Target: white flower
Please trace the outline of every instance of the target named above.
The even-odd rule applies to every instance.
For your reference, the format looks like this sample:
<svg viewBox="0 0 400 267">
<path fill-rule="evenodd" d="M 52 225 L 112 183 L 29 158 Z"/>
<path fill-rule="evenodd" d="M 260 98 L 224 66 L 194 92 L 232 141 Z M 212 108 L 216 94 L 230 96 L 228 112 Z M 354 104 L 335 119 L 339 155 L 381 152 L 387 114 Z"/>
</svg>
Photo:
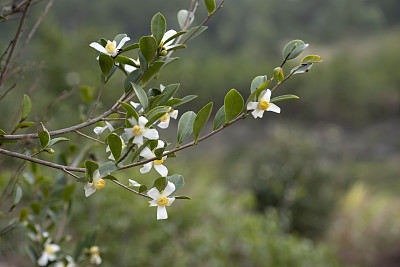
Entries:
<svg viewBox="0 0 400 267">
<path fill-rule="evenodd" d="M 103 175 L 102 177 L 97 169 L 93 174 L 93 179 L 92 183 L 88 182 L 84 187 L 85 193 L 86 198 L 98 190 L 102 189 L 105 185 L 105 181 L 102 179 Z"/>
<path fill-rule="evenodd" d="M 117 46 L 115 39 L 114 41 L 112 41 L 108 40 L 106 46 L 104 47 L 98 43 L 97 42 L 93 42 L 90 44 L 90 48 L 91 47 L 102 53 L 115 57 L 117 54 L 119 50 L 126 42 L 130 40 L 130 38 L 128 37 L 124 37 L 124 39 L 123 37 Z"/>
<path fill-rule="evenodd" d="M 149 201 L 151 207 L 152 206 L 157 206 L 157 220 L 163 219 L 167 219 L 168 218 L 166 208 L 166 206 L 170 206 L 174 201 L 175 197 L 169 198 L 168 197 L 171 193 L 175 191 L 175 186 L 173 183 L 169 182 L 168 183 L 165 189 L 160 192 L 157 188 L 153 188 L 149 190 L 147 194 L 154 200 Z"/>
<path fill-rule="evenodd" d="M 135 60 L 131 58 L 128 58 L 131 60 L 137 65 L 135 66 L 132 65 L 126 64 L 125 63 L 124 68 L 125 70 L 128 74 L 132 72 L 138 68 L 136 66 L 139 66 L 140 66 L 140 64 L 139 60 Z"/>
<path fill-rule="evenodd" d="M 173 109 L 167 113 L 159 119 L 160 121 L 161 122 L 157 124 L 157 126 L 163 129 L 165 129 L 169 126 L 170 118 L 176 119 L 178 115 L 178 110 L 173 110 Z"/>
<path fill-rule="evenodd" d="M 131 179 L 127 180 L 129 181 L 129 186 L 139 187 L 142 185 L 137 182 Z"/>
<path fill-rule="evenodd" d="M 162 164 L 166 158 L 167 157 L 163 157 L 163 158 L 159 160 L 157 159 L 147 163 L 143 165 L 143 166 L 140 170 L 141 173 L 146 173 L 150 171 L 153 166 L 154 166 L 154 168 L 162 177 L 166 177 L 168 174 L 168 169 L 163 165 Z M 150 159 L 156 157 L 153 151 L 152 151 L 147 147 L 140 152 L 140 156 L 145 157 L 143 158 Z M 158 143 L 156 149 L 164 147 L 164 142 L 158 139 Z"/>
<path fill-rule="evenodd" d="M 270 89 L 268 89 L 261 92 L 258 98 L 258 102 L 249 102 L 246 109 L 250 110 L 254 109 L 255 110 L 251 113 L 254 117 L 255 118 L 259 117 L 260 118 L 264 117 L 263 116 L 264 111 L 270 111 L 278 113 L 280 113 L 280 108 L 276 105 L 270 102 L 271 93 Z"/>
<path fill-rule="evenodd" d="M 64 261 L 60 261 L 56 263 L 54 267 L 77 267 L 77 266 L 74 261 L 72 257 L 68 255 L 66 257 L 65 255 L 66 262 L 67 260 L 67 264 L 66 266 Z"/>
<path fill-rule="evenodd" d="M 135 109 L 136 111 L 136 108 L 141 104 L 137 103 L 136 103 L 132 101 L 130 101 L 130 103 Z M 141 107 L 138 112 L 139 113 L 143 113 L 144 111 L 143 107 Z"/>
<path fill-rule="evenodd" d="M 158 131 L 155 129 L 150 129 L 144 126 L 148 121 L 145 117 L 141 116 L 140 116 L 138 122 L 133 116 L 132 118 L 128 118 L 128 120 L 131 124 L 134 127 L 130 128 L 125 128 L 124 130 L 127 136 L 128 140 L 134 137 L 133 142 L 135 144 L 142 145 L 143 143 L 143 138 L 145 137 L 152 140 L 156 140 L 159 138 Z"/>
<path fill-rule="evenodd" d="M 99 136 L 103 133 L 104 130 L 109 129 L 112 133 L 114 130 L 114 129 L 112 125 L 106 121 L 105 120 L 106 126 L 102 127 L 98 127 L 100 126 L 94 128 L 94 131 L 98 137 Z"/>
<path fill-rule="evenodd" d="M 99 265 L 101 264 L 102 260 L 100 256 L 99 247 L 97 246 L 92 246 L 90 249 L 90 254 L 91 252 L 90 259 L 90 263 L 94 264 Z"/>
<path fill-rule="evenodd" d="M 126 149 L 126 144 L 122 137 L 119 138 L 121 138 L 122 146 L 122 152 L 124 152 L 125 147 Z M 108 159 L 116 161 L 115 160 L 115 159 L 112 153 L 111 153 L 109 157 L 108 158 Z M 106 152 L 110 152 L 111 150 L 109 146 L 109 144 L 106 148 Z"/>
<path fill-rule="evenodd" d="M 165 49 L 166 50 L 167 50 L 174 47 L 175 45 L 172 44 L 174 40 L 174 39 L 171 40 L 166 43 L 164 42 L 168 39 L 177 33 L 175 30 L 168 30 L 164 35 L 161 41 L 162 45 Z"/>
<path fill-rule="evenodd" d="M 45 243 L 45 246 L 41 256 L 40 257 L 37 262 L 39 266 L 45 266 L 47 265 L 49 261 L 54 261 L 56 258 L 56 253 L 60 250 L 60 246 L 55 244 L 51 244 L 50 241 L 49 241 Z"/>
</svg>

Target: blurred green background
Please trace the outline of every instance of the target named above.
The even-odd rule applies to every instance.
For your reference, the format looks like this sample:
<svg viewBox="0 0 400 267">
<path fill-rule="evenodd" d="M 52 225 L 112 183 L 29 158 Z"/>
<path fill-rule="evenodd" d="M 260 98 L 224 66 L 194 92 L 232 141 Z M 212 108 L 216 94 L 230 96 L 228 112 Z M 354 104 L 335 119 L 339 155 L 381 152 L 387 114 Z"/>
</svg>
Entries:
<svg viewBox="0 0 400 267">
<path fill-rule="evenodd" d="M 224 95 L 233 87 L 247 97 L 251 81 L 257 75 L 272 75 L 272 70 L 282 62 L 281 50 L 291 39 L 301 39 L 311 45 L 305 52 L 320 55 L 325 61 L 313 67 L 309 73 L 295 77 L 279 88 L 277 94 L 297 94 L 301 99 L 277 103 L 283 109 L 280 115 L 268 113 L 262 120 L 248 119 L 227 129 L 207 142 L 182 152 L 167 163 L 170 173 L 182 173 L 186 183 L 184 190 L 193 200 L 178 202 L 168 209 L 169 221 L 155 221 L 156 210 L 147 208 L 147 202 L 110 184 L 105 190 L 87 199 L 83 197 L 83 189 L 77 186 L 71 219 L 66 230 L 74 241 L 91 229 L 98 229 L 98 240 L 105 266 L 389 266 L 400 266 L 400 205 L 397 193 L 400 188 L 400 74 L 400 2 L 396 0 L 247 0 L 226 0 L 223 8 L 208 23 L 209 29 L 188 44 L 188 48 L 175 54 L 182 59 L 165 70 L 151 86 L 180 82 L 181 86 L 177 95 L 198 94 L 199 98 L 179 109 L 181 115 L 187 110 L 197 111 L 211 100 L 217 108 L 222 105 Z M 22 62 L 26 69 L 17 88 L 0 104 L 0 129 L 9 128 L 23 93 L 32 88 L 33 116 L 46 122 L 49 131 L 79 122 L 81 109 L 85 104 L 78 87 L 94 88 L 95 97 L 100 87 L 99 69 L 95 51 L 88 45 L 102 37 L 112 40 L 118 33 L 127 33 L 135 43 L 143 35 L 150 34 L 150 19 L 158 10 L 167 18 L 168 29 L 178 29 L 176 11 L 189 8 L 190 0 L 147 1 L 107 0 L 87 1 L 56 1 L 32 41 Z M 21 236 L 14 232 L 7 235 L 0 245 L 0 256 L 20 267 L 28 260 L 16 247 Z M 114 76 L 104 93 L 99 113 L 114 103 L 123 91 L 123 74 Z M 17 26 L 17 20 L 1 24 L 0 47 L 6 47 Z M 140 179 L 138 169 L 121 173 L 121 182 L 131 178 L 144 182 L 154 178 L 155 172 Z M 2 156 L 0 160 L 2 187 L 12 172 L 6 167 L 9 159 Z M 33 9 L 27 24 L 33 25 L 46 3 L 42 2 Z M 202 1 L 194 22 L 200 23 L 207 14 Z M 103 147 L 96 147 L 89 153 L 103 162 Z M 177 121 L 164 133 L 173 144 Z M 71 90 L 69 97 L 49 108 L 51 101 Z M 45 170 L 42 176 L 55 177 L 55 171 Z M 84 144 L 85 140 L 70 134 L 69 137 Z M 30 87 L 38 76 L 36 87 Z M 84 132 L 92 135 L 92 128 Z M 71 86 L 76 80 L 80 86 Z"/>
</svg>

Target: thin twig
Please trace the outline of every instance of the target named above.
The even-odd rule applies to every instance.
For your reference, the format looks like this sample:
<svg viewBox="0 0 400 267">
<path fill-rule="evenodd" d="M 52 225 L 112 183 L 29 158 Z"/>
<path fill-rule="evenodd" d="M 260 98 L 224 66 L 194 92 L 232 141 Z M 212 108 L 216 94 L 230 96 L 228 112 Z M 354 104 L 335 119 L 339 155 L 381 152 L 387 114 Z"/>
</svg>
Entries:
<svg viewBox="0 0 400 267">
<path fill-rule="evenodd" d="M 151 199 L 151 197 L 149 197 L 149 196 L 138 192 L 132 189 L 127 186 L 124 185 L 116 180 L 113 180 L 111 181 L 118 185 L 129 191 L 130 191 L 138 195 Z"/>
<path fill-rule="evenodd" d="M 88 118 L 88 120 L 90 120 L 93 114 L 96 109 L 96 108 L 101 96 L 106 83 L 107 83 L 107 80 L 105 79 L 102 85 L 101 89 L 99 93 L 95 104 Z"/>
<path fill-rule="evenodd" d="M 80 135 L 93 141 L 98 142 L 104 145 L 106 144 L 106 143 L 100 140 L 94 138 L 82 133 L 83 132 L 81 132 L 77 130 L 75 130 L 76 133 Z"/>
</svg>

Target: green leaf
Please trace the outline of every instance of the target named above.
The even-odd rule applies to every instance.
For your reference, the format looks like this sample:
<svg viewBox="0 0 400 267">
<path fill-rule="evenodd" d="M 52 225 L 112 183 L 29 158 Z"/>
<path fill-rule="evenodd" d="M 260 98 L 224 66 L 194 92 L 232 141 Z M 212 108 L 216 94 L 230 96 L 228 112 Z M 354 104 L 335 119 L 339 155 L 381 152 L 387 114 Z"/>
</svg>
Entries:
<svg viewBox="0 0 400 267">
<path fill-rule="evenodd" d="M 94 91 L 96 90 L 92 87 L 87 86 L 83 86 L 78 89 L 80 89 L 81 97 L 82 101 L 88 103 L 92 101 L 94 96 Z"/>
<path fill-rule="evenodd" d="M 99 167 L 99 173 L 100 175 L 109 174 L 117 170 L 119 170 L 118 169 L 117 165 L 113 162 L 111 161 L 107 161 Z"/>
<path fill-rule="evenodd" d="M 182 49 L 188 47 L 185 45 L 180 44 L 178 45 L 174 45 L 169 47 L 166 51 L 172 51 Z"/>
<path fill-rule="evenodd" d="M 143 56 L 147 62 L 147 66 L 153 59 L 156 53 L 157 49 L 157 42 L 155 38 L 151 36 L 144 36 L 140 39 L 139 44 L 139 48 Z"/>
<path fill-rule="evenodd" d="M 148 121 L 145 126 L 145 127 L 149 127 L 156 121 L 170 111 L 172 109 L 169 107 L 159 107 L 161 106 L 154 108 L 153 110 L 149 112 L 147 116 L 148 120 Z"/>
<path fill-rule="evenodd" d="M 31 101 L 29 96 L 25 94 L 24 95 L 22 104 L 21 113 L 21 117 L 20 121 L 22 121 L 26 119 L 26 117 L 28 117 L 31 111 Z"/>
<path fill-rule="evenodd" d="M 137 67 L 139 67 L 133 60 L 127 57 L 120 55 L 119 55 L 115 58 L 115 62 L 129 65 Z"/>
<path fill-rule="evenodd" d="M 176 199 L 180 199 L 191 200 L 191 198 L 187 196 L 177 196 L 173 197 Z"/>
<path fill-rule="evenodd" d="M 23 222 L 26 221 L 27 217 L 29 214 L 29 210 L 26 208 L 22 208 L 24 209 L 21 209 L 19 218 L 19 222 Z"/>
<path fill-rule="evenodd" d="M 192 134 L 193 130 L 193 126 L 196 115 L 197 114 L 192 111 L 188 111 L 182 115 L 178 123 L 177 138 L 177 145 L 181 144 L 183 142 Z"/>
<path fill-rule="evenodd" d="M 190 16 L 189 14 L 189 11 L 183 9 L 179 11 L 177 15 L 179 25 L 181 29 L 183 29 L 185 25 L 186 20 L 187 22 L 187 26 L 188 26 L 193 22 L 194 18 L 194 13 L 192 12 L 190 12 Z M 189 19 L 188 16 L 189 15 Z"/>
<path fill-rule="evenodd" d="M 42 123 L 40 123 L 42 128 L 42 130 L 39 130 L 37 131 L 39 139 L 41 146 L 42 149 L 48 146 L 48 145 L 50 141 L 50 136 L 47 130 Z"/>
<path fill-rule="evenodd" d="M 273 72 L 274 76 L 274 78 L 276 78 L 280 84 L 284 79 L 284 76 L 283 71 L 281 67 L 276 67 L 278 68 L 275 68 Z"/>
<path fill-rule="evenodd" d="M 126 111 L 126 118 L 134 117 L 138 122 L 139 116 L 138 114 L 134 108 L 134 107 L 127 103 L 120 101 L 118 101 L 119 105 L 120 103 L 121 105 Z"/>
<path fill-rule="evenodd" d="M 99 167 L 98 163 L 93 161 L 87 160 L 85 162 L 86 174 L 87 178 L 88 176 L 89 182 L 92 182 L 93 180 L 93 174 Z"/>
<path fill-rule="evenodd" d="M 181 31 L 179 32 L 178 32 L 167 39 L 165 40 L 164 44 L 169 42 L 169 41 L 173 40 L 181 35 L 185 34 L 187 31 Z"/>
<path fill-rule="evenodd" d="M 5 17 L 1 15 L 0 14 L 0 19 L 4 20 L 8 20 L 9 19 Z"/>
<path fill-rule="evenodd" d="M 118 181 L 118 180 L 115 176 L 109 175 L 106 176 L 101 179 L 110 180 L 114 180 Z"/>
<path fill-rule="evenodd" d="M 139 79 L 142 75 L 142 71 L 141 69 L 137 69 L 128 74 L 128 75 L 125 79 L 124 84 L 125 92 L 129 92 L 128 91 L 133 88 L 132 87 L 131 83 L 137 83 Z"/>
<path fill-rule="evenodd" d="M 309 55 L 305 57 L 301 60 L 300 64 L 302 65 L 306 65 L 310 63 L 319 63 L 323 61 L 321 57 L 317 55 Z"/>
<path fill-rule="evenodd" d="M 50 147 L 56 144 L 61 142 L 70 141 L 70 139 L 62 137 L 57 138 L 51 139 L 48 145 L 48 147 Z"/>
<path fill-rule="evenodd" d="M 184 98 L 181 99 L 183 100 L 178 103 L 172 106 L 172 108 L 177 108 L 175 107 L 181 106 L 181 105 L 191 101 L 196 98 L 197 98 L 197 95 L 187 95 L 189 96 L 185 96 Z"/>
<path fill-rule="evenodd" d="M 229 123 L 232 120 L 238 116 L 241 112 L 243 108 L 244 104 L 244 100 L 240 93 L 236 90 L 235 89 L 231 89 L 227 94 L 225 97 L 224 101 L 225 119 L 225 124 Z"/>
<path fill-rule="evenodd" d="M 165 94 L 163 98 L 159 101 L 159 105 L 162 105 L 167 101 L 172 98 L 178 89 L 180 85 L 179 83 L 175 84 L 171 84 L 165 87 L 162 93 Z"/>
<path fill-rule="evenodd" d="M 18 184 L 17 186 L 16 184 L 15 189 L 13 193 L 13 202 L 12 206 L 15 207 L 20 201 L 23 195 L 23 193 L 21 188 Z"/>
<path fill-rule="evenodd" d="M 125 52 L 135 49 L 139 48 L 139 43 L 135 43 L 133 44 L 128 46 L 123 49 L 123 52 Z"/>
<path fill-rule="evenodd" d="M 118 46 L 121 41 L 124 37 L 127 37 L 127 34 L 118 34 L 114 39 L 115 43 L 116 41 L 116 46 Z"/>
<path fill-rule="evenodd" d="M 112 57 L 103 53 L 100 53 L 99 58 L 99 62 L 100 68 L 104 77 L 107 77 L 110 73 L 114 65 Z"/>
<path fill-rule="evenodd" d="M 159 45 L 166 31 L 166 21 L 164 17 L 161 13 L 156 13 L 158 14 L 154 15 L 151 21 L 151 30 L 152 34 L 156 41 L 157 45 Z"/>
<path fill-rule="evenodd" d="M 0 137 L 2 135 L 6 135 L 6 131 L 5 133 L 1 128 L 0 131 Z"/>
<path fill-rule="evenodd" d="M 121 155 L 122 149 L 122 141 L 120 137 L 116 134 L 112 133 L 107 136 L 107 142 L 111 151 L 112 154 L 116 162 L 118 161 Z"/>
<path fill-rule="evenodd" d="M 147 96 L 145 92 L 142 88 L 142 87 L 136 84 L 131 82 L 131 84 L 136 95 L 137 96 L 140 103 L 144 110 L 146 111 L 148 107 L 148 100 Z"/>
<path fill-rule="evenodd" d="M 147 190 L 147 186 L 145 185 L 140 185 L 139 189 L 138 190 L 139 194 L 142 193 Z"/>
<path fill-rule="evenodd" d="M 142 79 L 143 83 L 147 83 L 151 78 L 159 72 L 164 63 L 163 61 L 155 61 L 147 70 L 145 74 L 144 74 Z"/>
<path fill-rule="evenodd" d="M 182 99 L 174 98 L 173 98 L 169 100 L 164 103 L 165 106 L 171 106 L 171 107 L 175 105 L 178 105 L 181 101 L 182 103 Z"/>
<path fill-rule="evenodd" d="M 175 174 L 171 176 L 167 176 L 169 182 L 173 183 L 175 186 L 175 190 L 170 194 L 173 194 L 179 190 L 184 186 L 184 179 L 181 175 Z"/>
<path fill-rule="evenodd" d="M 195 30 L 199 27 L 194 27 L 188 30 L 188 32 L 184 35 L 183 36 L 183 40 L 186 40 L 190 35 L 190 37 L 187 41 L 191 40 L 199 35 L 203 32 L 209 27 L 206 26 L 201 26 L 197 31 Z M 192 34 L 194 31 L 195 33 L 192 36 Z"/>
<path fill-rule="evenodd" d="M 140 50 L 138 53 L 138 57 L 140 65 L 140 69 L 141 69 L 143 73 L 147 71 L 148 67 L 148 63 L 145 58 L 141 52 Z"/>
<path fill-rule="evenodd" d="M 194 121 L 193 126 L 193 134 L 195 141 L 196 144 L 200 135 L 201 131 L 207 122 L 211 114 L 213 104 L 214 103 L 210 102 L 199 111 Z"/>
<path fill-rule="evenodd" d="M 36 124 L 35 122 L 25 122 L 21 123 L 17 125 L 14 127 L 14 131 L 21 128 L 25 128 L 30 127 Z"/>
<path fill-rule="evenodd" d="M 283 58 L 289 60 L 293 59 L 300 55 L 308 46 L 308 44 L 306 44 L 301 40 L 293 40 L 286 45 L 283 50 Z"/>
<path fill-rule="evenodd" d="M 31 202 L 29 205 L 34 214 L 39 215 L 42 209 L 42 205 L 40 203 L 36 202 Z"/>
<path fill-rule="evenodd" d="M 214 12 L 214 11 L 216 7 L 215 0 L 204 0 L 206 7 L 208 11 L 208 15 L 209 15 Z"/>
<path fill-rule="evenodd" d="M 168 65 L 175 61 L 179 60 L 181 58 L 177 57 L 173 57 L 172 59 L 171 57 L 167 59 L 162 67 L 163 68 L 164 68 Z"/>
<path fill-rule="evenodd" d="M 284 100 L 295 99 L 299 99 L 299 97 L 295 95 L 280 95 L 282 96 L 278 96 L 271 99 L 270 102 L 273 103 L 271 102 L 276 102 Z"/>
<path fill-rule="evenodd" d="M 168 180 L 167 179 L 166 177 L 160 177 L 156 179 L 153 185 L 153 187 L 157 188 L 160 192 L 164 190 L 167 185 Z"/>
<path fill-rule="evenodd" d="M 307 73 L 310 69 L 312 67 L 313 63 L 309 63 L 307 64 L 302 66 L 298 66 L 292 69 L 290 73 L 297 74 Z"/>
<path fill-rule="evenodd" d="M 251 87 L 250 90 L 252 94 L 257 88 L 259 88 L 261 85 L 264 89 L 265 88 L 268 86 L 267 81 L 268 83 L 267 76 L 265 75 L 261 76 L 259 76 L 255 77 L 251 83 Z"/>
<path fill-rule="evenodd" d="M 215 130 L 221 127 L 225 122 L 225 111 L 224 104 L 218 111 L 215 116 L 213 124 L 213 130 Z"/>
<path fill-rule="evenodd" d="M 165 150 L 165 147 L 161 147 L 163 148 L 159 148 L 154 151 L 154 153 L 158 160 L 161 160 L 163 158 L 163 154 Z"/>
</svg>

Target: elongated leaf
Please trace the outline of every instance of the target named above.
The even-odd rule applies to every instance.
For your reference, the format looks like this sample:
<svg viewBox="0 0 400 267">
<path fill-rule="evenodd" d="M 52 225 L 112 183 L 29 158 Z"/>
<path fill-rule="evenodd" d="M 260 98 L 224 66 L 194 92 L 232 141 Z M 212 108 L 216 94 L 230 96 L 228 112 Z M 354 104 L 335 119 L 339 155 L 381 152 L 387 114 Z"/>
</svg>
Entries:
<svg viewBox="0 0 400 267">
<path fill-rule="evenodd" d="M 156 53 L 157 49 L 157 43 L 156 39 L 152 36 L 144 36 L 140 39 L 139 44 L 139 48 L 143 56 L 146 60 L 147 62 L 147 66 L 153 59 Z"/>
<path fill-rule="evenodd" d="M 114 65 L 113 63 L 113 59 L 111 58 L 112 57 L 103 53 L 100 53 L 99 58 L 99 62 L 100 68 L 104 77 L 107 77 L 110 73 Z"/>
<path fill-rule="evenodd" d="M 148 122 L 146 123 L 145 127 L 149 127 L 156 121 L 170 111 L 172 109 L 169 107 L 162 107 L 162 109 L 158 110 L 157 113 L 152 113 L 151 117 L 148 118 Z"/>
<path fill-rule="evenodd" d="M 99 171 L 100 175 L 109 174 L 117 170 L 118 168 L 115 164 L 115 163 L 111 161 L 107 161 L 109 162 L 106 162 L 99 167 Z"/>
<path fill-rule="evenodd" d="M 184 179 L 181 175 L 175 174 L 171 176 L 167 176 L 169 182 L 173 183 L 175 186 L 175 190 L 170 194 L 173 194 L 181 189 L 184 185 Z"/>
<path fill-rule="evenodd" d="M 171 106 L 171 107 L 180 103 L 181 101 L 182 103 L 182 99 L 174 98 L 173 98 L 169 100 L 164 103 L 165 106 Z"/>
<path fill-rule="evenodd" d="M 187 196 L 176 196 L 173 198 L 178 199 L 191 200 L 191 198 Z"/>
<path fill-rule="evenodd" d="M 168 48 L 167 51 L 170 51 L 182 49 L 188 47 L 185 45 L 177 44 L 179 45 L 173 45 Z"/>
<path fill-rule="evenodd" d="M 140 103 L 144 110 L 147 110 L 148 108 L 148 100 L 147 96 L 145 92 L 142 88 L 142 87 L 136 84 L 131 82 L 132 87 L 135 92 L 136 96 L 137 96 Z"/>
<path fill-rule="evenodd" d="M 22 121 L 26 119 L 26 117 L 28 117 L 31 111 L 31 101 L 29 96 L 25 94 L 23 98 L 22 106 L 21 111 L 21 117 L 20 121 Z"/>
<path fill-rule="evenodd" d="M 188 111 L 182 115 L 178 123 L 177 138 L 177 145 L 181 144 L 183 142 L 192 134 L 193 130 L 193 125 L 196 115 L 193 111 Z"/>
<path fill-rule="evenodd" d="M 206 26 L 202 26 L 197 30 L 198 27 L 194 27 L 188 30 L 188 32 L 184 35 L 183 36 L 183 40 L 187 40 L 185 39 L 189 38 L 187 41 L 191 40 L 199 35 L 203 32 L 209 27 Z M 193 35 L 191 34 L 194 33 Z"/>
<path fill-rule="evenodd" d="M 156 41 L 157 45 L 159 45 L 166 31 L 166 21 L 164 17 L 161 13 L 156 13 L 158 14 L 154 15 L 151 21 L 151 30 L 152 34 Z"/>
<path fill-rule="evenodd" d="M 122 149 L 122 142 L 121 138 L 117 135 L 113 133 L 112 133 L 107 136 L 107 142 L 111 151 L 112 154 L 116 162 L 118 161 L 121 155 Z"/>
<path fill-rule="evenodd" d="M 301 60 L 300 64 L 305 65 L 309 64 L 310 63 L 319 63 L 323 61 L 321 57 L 317 55 L 309 55 L 305 57 Z"/>
<path fill-rule="evenodd" d="M 276 67 L 278 68 L 275 68 L 273 72 L 274 76 L 274 78 L 276 78 L 280 84 L 284 79 L 284 75 L 283 71 L 281 67 Z"/>
<path fill-rule="evenodd" d="M 137 83 L 142 74 L 142 70 L 141 69 L 137 69 L 133 71 L 125 78 L 124 84 L 125 92 L 129 92 L 128 91 L 133 88 L 132 87 L 131 83 Z"/>
<path fill-rule="evenodd" d="M 164 63 L 163 61 L 155 61 L 147 70 L 145 74 L 143 76 L 143 80 L 142 78 L 143 83 L 147 83 L 151 78 L 159 72 Z"/>
<path fill-rule="evenodd" d="M 147 191 L 147 186 L 145 185 L 140 185 L 140 186 L 138 190 L 139 193 L 144 193 L 142 192 Z"/>
<path fill-rule="evenodd" d="M 126 35 L 128 34 L 118 34 L 114 39 L 115 43 L 116 41 L 116 46 L 118 46 L 122 39 L 128 36 Z"/>
<path fill-rule="evenodd" d="M 30 127 L 36 124 L 35 122 L 24 122 L 22 123 L 21 123 L 15 126 L 14 131 L 21 128 L 25 128 Z"/>
<path fill-rule="evenodd" d="M 156 179 L 153 185 L 153 187 L 157 188 L 160 192 L 164 190 L 167 185 L 168 181 L 166 177 L 160 177 Z"/>
<path fill-rule="evenodd" d="M 308 46 L 308 44 L 306 44 L 301 40 L 293 40 L 286 45 L 283 50 L 283 56 L 284 60 L 287 56 L 287 60 L 290 60 L 295 58 L 301 54 Z"/>
<path fill-rule="evenodd" d="M 93 161 L 87 160 L 85 161 L 86 175 L 89 180 L 89 182 L 92 182 L 93 180 L 93 174 L 99 167 L 98 163 Z"/>
<path fill-rule="evenodd" d="M 63 142 L 70 141 L 70 139 L 62 137 L 57 138 L 51 139 L 48 145 L 48 147 L 50 147 L 58 143 Z"/>
<path fill-rule="evenodd" d="M 209 16 L 214 11 L 216 7 L 215 0 L 204 0 Z"/>
<path fill-rule="evenodd" d="M 132 66 L 139 67 L 133 60 L 127 57 L 120 55 L 119 55 L 115 58 L 115 62 L 125 64 L 131 65 Z"/>
<path fill-rule="evenodd" d="M 21 187 L 17 184 L 15 187 L 15 189 L 13 195 L 13 207 L 19 203 L 23 195 L 23 193 Z"/>
<path fill-rule="evenodd" d="M 179 25 L 181 29 L 183 29 L 185 25 L 186 20 L 187 22 L 187 26 L 188 26 L 193 22 L 194 18 L 194 13 L 192 12 L 191 11 L 188 19 L 188 17 L 189 11 L 183 9 L 179 11 L 177 15 Z"/>
<path fill-rule="evenodd" d="M 240 93 L 236 90 L 235 89 L 231 89 L 227 94 L 225 97 L 224 101 L 225 117 L 225 123 L 228 123 L 235 118 L 240 114 L 243 108 L 244 104 L 244 100 Z"/>
<path fill-rule="evenodd" d="M 258 88 L 261 86 L 266 86 L 263 84 L 266 84 L 268 80 L 267 81 L 267 76 L 265 75 L 261 76 L 258 76 L 254 78 L 251 84 L 251 88 L 250 89 L 251 93 L 252 93 Z"/>
<path fill-rule="evenodd" d="M 5 133 L 1 128 L 0 130 L 0 135 L 6 135 L 6 131 Z"/>
<path fill-rule="evenodd" d="M 166 39 L 164 43 L 168 43 L 169 41 L 173 40 L 181 35 L 185 34 L 187 31 L 181 31 L 179 32 L 178 32 L 167 39 Z"/>
<path fill-rule="evenodd" d="M 221 127 L 225 122 L 225 109 L 224 104 L 218 111 L 215 116 L 213 124 L 213 130 L 215 130 Z"/>
<path fill-rule="evenodd" d="M 313 63 L 310 63 L 306 64 L 300 67 L 301 66 L 298 66 L 292 69 L 290 73 L 297 74 L 307 73 L 310 69 L 312 67 Z"/>
<path fill-rule="evenodd" d="M 0 14 L 0 19 L 4 20 L 8 20 L 8 18 L 1 15 Z"/>
<path fill-rule="evenodd" d="M 138 113 L 136 111 L 132 105 L 131 107 L 131 105 L 121 101 L 118 101 L 119 105 L 120 103 L 121 105 L 126 111 L 127 112 L 126 116 L 127 118 L 134 117 L 138 122 L 139 117 Z"/>
<path fill-rule="evenodd" d="M 172 98 L 178 89 L 180 85 L 179 83 L 175 84 L 171 84 L 165 87 L 162 93 L 165 94 L 163 98 L 159 101 L 159 105 L 162 105 L 167 101 Z"/>
<path fill-rule="evenodd" d="M 164 68 L 171 63 L 176 61 L 180 59 L 179 57 L 173 57 L 173 58 L 171 57 L 167 59 L 162 67 L 163 68 Z"/>
<path fill-rule="evenodd" d="M 39 139 L 41 146 L 42 149 L 48 146 L 48 145 L 50 141 L 50 136 L 47 130 L 41 122 L 42 130 L 38 130 L 37 132 L 39 137 Z"/>
<path fill-rule="evenodd" d="M 213 104 L 214 103 L 210 102 L 199 111 L 194 121 L 193 128 L 193 134 L 195 141 L 196 144 L 197 142 L 199 137 L 202 129 L 203 129 L 209 118 L 210 117 L 213 105 Z"/>
<path fill-rule="evenodd" d="M 198 95 L 187 95 L 189 96 L 185 96 L 184 98 L 181 99 L 183 100 L 178 103 L 172 106 L 174 108 L 175 108 L 181 105 L 191 101 L 192 100 L 198 97 L 196 96 Z"/>
<path fill-rule="evenodd" d="M 271 99 L 270 102 L 276 102 L 284 100 L 295 99 L 299 99 L 299 97 L 295 95 L 280 95 L 282 96 L 278 96 Z"/>
<path fill-rule="evenodd" d="M 161 147 L 163 148 L 159 148 L 154 151 L 154 153 L 158 160 L 160 160 L 164 157 L 162 157 L 165 150 L 165 147 Z"/>
<path fill-rule="evenodd" d="M 124 53 L 125 52 L 139 48 L 139 43 L 135 43 L 133 44 L 128 46 L 123 49 Z"/>
</svg>

